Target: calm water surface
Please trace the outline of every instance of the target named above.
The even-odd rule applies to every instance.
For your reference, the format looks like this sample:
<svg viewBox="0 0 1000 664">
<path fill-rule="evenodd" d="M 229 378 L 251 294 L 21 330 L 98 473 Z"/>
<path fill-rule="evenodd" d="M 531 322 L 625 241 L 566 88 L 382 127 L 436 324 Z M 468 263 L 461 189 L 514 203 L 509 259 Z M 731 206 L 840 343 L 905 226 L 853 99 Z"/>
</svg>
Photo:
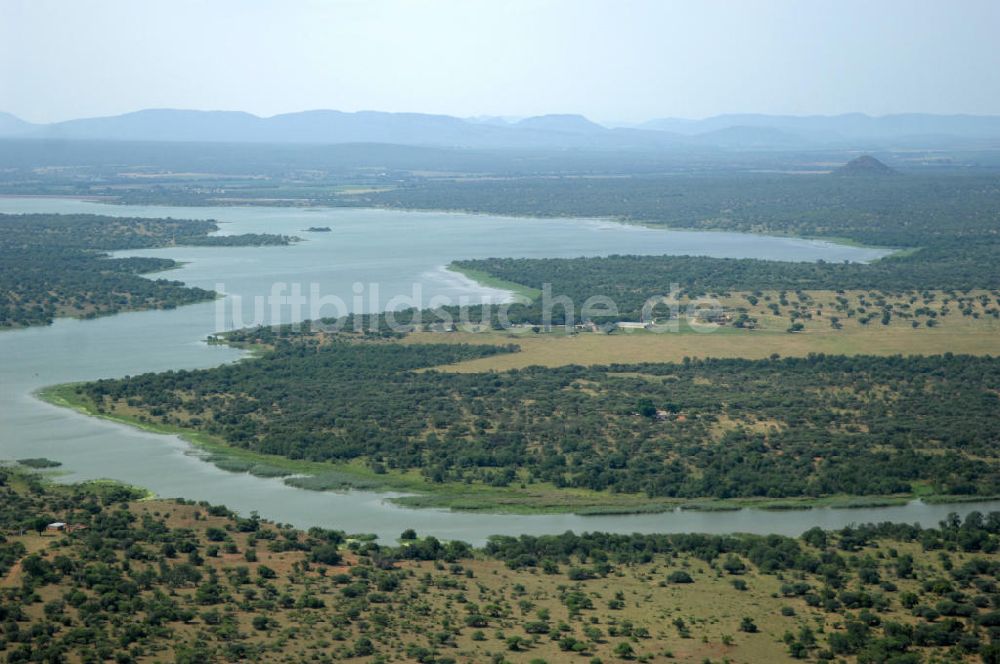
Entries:
<svg viewBox="0 0 1000 664">
<path fill-rule="evenodd" d="M 223 471 L 204 461 L 177 437 L 146 433 L 48 405 L 31 396 L 37 388 L 58 383 L 173 369 L 208 367 L 239 359 L 240 351 L 203 343 L 207 335 L 233 325 L 234 301 L 242 301 L 241 322 L 252 323 L 254 296 L 267 296 L 275 282 L 300 284 L 306 294 L 313 283 L 322 295 L 337 295 L 351 308 L 357 284 L 361 284 L 365 308 L 400 305 L 397 296 L 415 296 L 414 285 L 425 303 L 433 296 L 501 300 L 507 293 L 482 287 L 443 269 L 452 259 L 494 257 L 566 257 L 620 253 L 705 255 L 790 260 L 865 261 L 881 256 L 881 250 L 841 246 L 815 241 L 734 234 L 654 230 L 595 220 L 529 220 L 477 215 L 345 209 L 234 208 L 181 208 L 107 205 L 62 199 L 0 199 L 0 212 L 81 212 L 144 217 L 211 218 L 223 222 L 223 233 L 268 232 L 299 235 L 306 241 L 287 247 L 239 248 L 179 248 L 137 251 L 133 255 L 167 256 L 188 263 L 164 275 L 200 287 L 222 289 L 227 295 L 220 319 L 218 301 L 173 310 L 130 313 L 88 321 L 61 319 L 51 326 L 0 333 L 0 458 L 46 457 L 62 461 L 66 481 L 108 477 L 147 487 L 164 497 L 181 496 L 225 504 L 245 514 L 254 509 L 266 517 L 304 527 L 317 525 L 393 538 L 410 526 L 423 533 L 481 543 L 489 534 L 555 533 L 567 530 L 745 532 L 797 534 L 813 526 L 839 527 L 852 522 L 895 520 L 933 525 L 951 511 L 999 509 L 999 503 L 934 506 L 918 503 L 892 508 L 782 512 L 757 511 L 584 517 L 572 515 L 509 516 L 403 509 L 388 503 L 387 494 L 312 492 L 288 487 L 282 481 Z M 308 226 L 330 226 L 331 233 L 304 233 Z"/>
</svg>

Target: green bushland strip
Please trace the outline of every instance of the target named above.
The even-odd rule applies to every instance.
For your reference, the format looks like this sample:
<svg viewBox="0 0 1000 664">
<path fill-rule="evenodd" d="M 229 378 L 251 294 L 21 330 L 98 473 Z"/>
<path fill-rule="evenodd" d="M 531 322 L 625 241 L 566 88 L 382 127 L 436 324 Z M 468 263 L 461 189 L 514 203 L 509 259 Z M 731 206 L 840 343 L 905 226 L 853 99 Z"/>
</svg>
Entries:
<svg viewBox="0 0 1000 664">
<path fill-rule="evenodd" d="M 389 471 L 383 474 L 376 473 L 359 461 L 348 464 L 336 464 L 289 459 L 281 456 L 258 453 L 230 446 L 217 437 L 186 428 L 140 420 L 134 417 L 98 412 L 84 396 L 76 392 L 77 382 L 45 387 L 36 394 L 39 398 L 54 405 L 71 408 L 81 413 L 160 434 L 177 436 L 209 454 L 204 458 L 224 470 L 253 473 L 254 469 L 265 468 L 272 472 L 289 475 L 286 484 L 309 490 L 359 490 L 397 492 L 417 492 L 421 494 L 389 498 L 392 503 L 415 508 L 446 508 L 460 510 L 526 514 L 537 513 L 586 513 L 591 510 L 613 509 L 620 513 L 634 513 L 672 509 L 681 503 L 675 500 L 647 500 L 622 496 L 603 496 L 596 492 L 580 489 L 557 489 L 551 486 L 532 485 L 530 491 L 461 484 L 436 484 L 428 482 L 414 472 Z"/>
<path fill-rule="evenodd" d="M 37 394 L 39 398 L 54 405 L 71 408 L 81 413 L 164 435 L 175 435 L 207 453 L 205 459 L 222 469 L 268 477 L 292 475 L 285 481 L 289 485 L 308 490 L 354 490 L 415 492 L 419 494 L 390 498 L 391 502 L 410 508 L 443 508 L 456 510 L 522 514 L 543 513 L 572 513 L 584 515 L 654 513 L 669 511 L 676 508 L 710 511 L 748 508 L 771 509 L 794 503 L 798 509 L 832 504 L 847 497 L 793 501 L 783 500 L 709 500 L 687 501 L 672 499 L 648 499 L 624 495 L 609 495 L 583 489 L 558 489 L 550 485 L 534 484 L 527 490 L 449 483 L 436 484 L 428 482 L 414 472 L 398 472 L 376 473 L 361 463 L 337 464 L 297 460 L 254 452 L 230 446 L 217 437 L 182 427 L 142 421 L 137 418 L 98 412 L 84 396 L 76 392 L 77 382 L 43 388 Z M 901 504 L 907 498 L 897 497 Z"/>
<path fill-rule="evenodd" d="M 522 513 L 549 512 L 573 512 L 582 514 L 663 511 L 679 506 L 713 509 L 752 507 L 767 509 L 802 509 L 819 506 L 838 507 L 855 507 L 898 504 L 914 496 L 914 492 L 885 496 L 856 497 L 836 494 L 819 498 L 746 498 L 726 500 L 663 498 L 648 498 L 642 494 L 608 493 L 581 487 L 558 487 L 546 482 L 521 483 L 527 478 L 519 476 L 505 488 L 479 482 L 429 481 L 417 469 L 377 472 L 368 465 L 368 458 L 361 456 L 348 463 L 331 463 L 298 460 L 231 447 L 220 438 L 179 426 L 148 422 L 127 414 L 99 413 L 83 394 L 77 393 L 77 385 L 70 384 L 43 390 L 42 397 L 51 402 L 155 432 L 178 435 L 208 453 L 208 460 L 227 470 L 251 473 L 267 477 L 295 475 L 286 481 L 292 485 L 315 490 L 335 490 L 348 488 L 394 491 L 419 494 L 394 499 L 400 504 L 412 507 L 437 507 L 465 510 Z M 917 488 L 923 496 L 929 487 L 921 486 Z"/>
<path fill-rule="evenodd" d="M 413 472 L 396 472 L 376 473 L 362 463 L 338 464 L 289 459 L 284 457 L 259 453 L 230 446 L 215 436 L 181 427 L 140 420 L 136 417 L 98 412 L 90 401 L 76 391 L 79 382 L 45 387 L 37 393 L 39 398 L 54 405 L 71 408 L 84 414 L 135 427 L 149 432 L 177 436 L 208 453 L 205 459 L 225 470 L 253 473 L 253 469 L 266 468 L 269 472 L 295 476 L 285 480 L 289 485 L 312 490 L 344 490 L 349 489 L 402 492 L 419 492 L 424 495 L 393 498 L 392 502 L 411 507 L 437 507 L 458 509 L 523 513 L 572 512 L 580 508 L 619 504 L 637 510 L 645 510 L 651 501 L 603 499 L 599 493 L 583 490 L 558 490 L 550 486 L 551 501 L 539 496 L 538 485 L 519 497 L 514 491 L 482 486 L 459 484 L 432 484 Z M 591 500 L 579 500 L 584 496 L 590 496 Z M 669 504 L 677 501 L 662 501 Z"/>
<path fill-rule="evenodd" d="M 250 472 L 261 469 L 264 477 L 317 474 L 330 470 L 331 464 L 290 459 L 274 455 L 262 454 L 230 446 L 215 436 L 183 427 L 141 420 L 137 417 L 98 412 L 90 401 L 75 389 L 82 383 L 67 383 L 44 388 L 36 393 L 39 398 L 54 405 L 71 408 L 84 414 L 127 425 L 154 433 L 177 436 L 208 453 L 205 458 L 222 469 L 234 472 Z"/>
</svg>

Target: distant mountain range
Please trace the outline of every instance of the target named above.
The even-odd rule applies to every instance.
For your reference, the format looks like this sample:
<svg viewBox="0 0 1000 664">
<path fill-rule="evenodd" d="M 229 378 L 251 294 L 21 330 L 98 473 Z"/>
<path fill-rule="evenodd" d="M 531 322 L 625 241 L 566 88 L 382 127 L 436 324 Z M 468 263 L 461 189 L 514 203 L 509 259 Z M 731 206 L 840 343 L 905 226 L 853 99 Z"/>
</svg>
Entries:
<svg viewBox="0 0 1000 664">
<path fill-rule="evenodd" d="M 987 140 L 1000 142 L 1000 116 L 905 114 L 876 117 L 859 114 L 824 116 L 722 115 L 702 120 L 656 119 L 634 126 L 604 126 L 579 115 L 545 115 L 516 120 L 493 116 L 466 119 L 443 115 L 365 111 L 352 113 L 330 110 L 305 111 L 263 118 L 245 112 L 154 109 L 107 117 L 81 119 L 49 124 L 32 124 L 6 113 L 0 113 L 0 138 L 38 138 L 76 140 L 129 140 L 140 141 L 327 144 L 368 143 L 501 149 L 507 148 L 528 149 L 792 149 L 818 147 L 867 147 L 936 146 L 949 143 Z"/>
<path fill-rule="evenodd" d="M 24 121 L 9 113 L 0 112 L 0 136 L 9 136 L 23 134 L 33 130 L 38 126 Z"/>
<path fill-rule="evenodd" d="M 740 114 L 719 115 L 702 120 L 655 119 L 636 126 L 641 129 L 666 131 L 692 136 L 736 127 L 782 131 L 803 138 L 825 141 L 868 139 L 882 140 L 895 138 L 945 136 L 973 138 L 1000 137 L 1000 116 L 967 115 L 900 114 L 873 117 L 860 113 L 852 113 L 829 116 L 803 116 Z"/>
</svg>

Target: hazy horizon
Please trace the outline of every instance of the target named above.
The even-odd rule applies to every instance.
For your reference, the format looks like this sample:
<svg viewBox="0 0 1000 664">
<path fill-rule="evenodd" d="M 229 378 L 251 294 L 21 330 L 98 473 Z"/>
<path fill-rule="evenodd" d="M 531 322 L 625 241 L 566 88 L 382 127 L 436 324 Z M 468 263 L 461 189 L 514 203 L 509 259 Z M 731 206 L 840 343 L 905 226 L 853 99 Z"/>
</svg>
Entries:
<svg viewBox="0 0 1000 664">
<path fill-rule="evenodd" d="M 427 4 L 393 0 L 278 3 L 273 0 L 199 2 L 184 0 L 133 3 L 122 0 L 6 0 L 0 8 L 0 109 L 32 123 L 114 115 L 150 108 L 245 111 L 263 117 L 314 109 L 428 113 L 463 117 L 580 114 L 602 124 L 633 123 L 656 118 L 704 118 L 722 114 L 833 115 L 855 112 L 876 116 L 900 113 L 1000 115 L 1000 88 L 993 83 L 1000 64 L 993 33 L 1000 22 L 1000 2 L 969 0 L 945 4 L 927 0 L 887 2 L 760 0 L 737 4 L 716 0 L 694 3 L 648 1 L 546 0 L 497 3 L 450 0 Z"/>
</svg>

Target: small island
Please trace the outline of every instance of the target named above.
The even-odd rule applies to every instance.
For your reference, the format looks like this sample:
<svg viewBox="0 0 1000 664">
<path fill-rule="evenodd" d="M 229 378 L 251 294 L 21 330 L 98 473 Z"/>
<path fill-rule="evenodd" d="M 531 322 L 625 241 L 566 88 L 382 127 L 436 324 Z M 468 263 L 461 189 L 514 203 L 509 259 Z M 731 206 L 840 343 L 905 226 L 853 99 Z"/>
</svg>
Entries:
<svg viewBox="0 0 1000 664">
<path fill-rule="evenodd" d="M 331 228 L 326 226 L 321 227 L 317 227 L 309 227 L 305 232 L 331 232 Z"/>
</svg>

